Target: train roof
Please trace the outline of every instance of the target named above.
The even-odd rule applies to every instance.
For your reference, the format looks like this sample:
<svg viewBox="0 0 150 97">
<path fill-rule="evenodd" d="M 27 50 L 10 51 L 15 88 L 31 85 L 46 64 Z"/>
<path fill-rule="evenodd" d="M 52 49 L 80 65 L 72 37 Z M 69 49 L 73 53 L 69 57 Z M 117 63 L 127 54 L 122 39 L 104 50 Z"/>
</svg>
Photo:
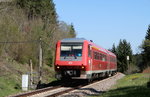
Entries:
<svg viewBox="0 0 150 97">
<path fill-rule="evenodd" d="M 82 38 L 64 38 L 66 39 L 62 39 L 61 42 L 85 42 L 83 41 L 87 39 Z"/>
<path fill-rule="evenodd" d="M 107 50 L 107 51 L 109 54 L 110 55 L 117 57 L 116 56 L 116 55 L 110 51 Z"/>
<path fill-rule="evenodd" d="M 66 39 L 62 39 L 61 42 L 65 42 L 63 43 L 67 42 L 65 43 L 70 42 L 79 42 L 83 43 L 84 41 L 88 41 L 92 46 L 97 48 L 102 51 L 110 55 L 115 56 L 117 56 L 115 54 L 109 51 L 108 50 L 101 47 L 92 42 L 87 40 L 84 38 L 64 38 Z"/>
</svg>

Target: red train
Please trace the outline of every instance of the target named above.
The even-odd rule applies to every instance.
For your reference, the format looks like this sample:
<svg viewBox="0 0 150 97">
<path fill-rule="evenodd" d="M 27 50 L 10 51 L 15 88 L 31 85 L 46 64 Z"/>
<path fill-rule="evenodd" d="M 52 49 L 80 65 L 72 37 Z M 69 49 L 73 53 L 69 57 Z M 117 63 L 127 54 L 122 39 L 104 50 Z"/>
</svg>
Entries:
<svg viewBox="0 0 150 97">
<path fill-rule="evenodd" d="M 69 79 L 67 78 L 76 79 L 85 79 L 92 80 L 90 79 L 101 77 L 115 74 L 117 70 L 116 55 L 109 51 L 98 46 L 92 42 L 84 39 L 82 38 L 66 38 L 68 39 L 64 39 L 57 42 L 56 49 L 56 53 L 55 64 L 56 78 L 59 79 Z"/>
</svg>

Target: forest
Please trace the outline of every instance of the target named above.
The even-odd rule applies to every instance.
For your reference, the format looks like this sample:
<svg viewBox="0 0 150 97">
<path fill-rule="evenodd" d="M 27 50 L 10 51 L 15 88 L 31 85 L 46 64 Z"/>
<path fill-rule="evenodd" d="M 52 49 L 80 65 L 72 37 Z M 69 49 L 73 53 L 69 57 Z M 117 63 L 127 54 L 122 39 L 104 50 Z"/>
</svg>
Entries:
<svg viewBox="0 0 150 97">
<path fill-rule="evenodd" d="M 72 23 L 68 24 L 63 21 L 58 20 L 58 14 L 57 14 L 53 0 L 14 0 L 10 2 L 1 2 L 0 5 L 0 38 L 0 54 L 1 58 L 6 58 L 10 60 L 14 60 L 18 62 L 23 64 L 25 63 L 29 63 L 29 60 L 32 60 L 35 67 L 38 65 L 39 50 L 39 46 L 40 42 L 42 44 L 43 54 L 43 64 L 50 66 L 52 66 L 53 62 L 54 62 L 55 50 L 55 45 L 58 40 L 65 38 L 72 38 L 76 37 L 76 32 L 73 24 Z M 143 70 L 149 66 L 150 64 L 150 60 L 149 62 L 150 56 L 150 26 L 148 26 L 148 29 L 145 36 L 145 40 L 143 40 L 142 44 L 139 44 L 139 47 L 142 53 L 134 54 L 133 55 L 132 48 L 129 41 L 128 43 L 126 39 L 120 39 L 120 41 L 118 45 L 113 44 L 112 48 L 110 49 L 109 50 L 115 53 L 117 56 L 118 71 L 125 73 L 130 73 L 139 72 Z M 127 55 L 131 59 L 127 60 Z M 41 41 L 39 40 L 41 37 Z"/>
<path fill-rule="evenodd" d="M 38 54 L 39 50 L 38 47 L 40 42 L 39 39 L 41 38 L 43 53 L 43 63 L 49 65 L 51 65 L 53 61 L 52 61 L 54 57 L 55 45 L 58 40 L 65 38 L 71 38 L 76 37 L 76 32 L 72 23 L 68 24 L 63 21 L 59 21 L 58 19 L 58 15 L 56 12 L 55 5 L 52 0 L 14 0 L 11 2 L 1 2 L 0 5 L 0 56 L 3 57 L 8 57 L 12 60 L 14 60 L 21 63 L 28 63 L 30 59 L 33 61 L 34 65 L 39 63 L 38 62 Z"/>
<path fill-rule="evenodd" d="M 60 20 L 55 7 L 53 0 L 9 0 L 5 1 L 0 2 L 0 92 L 0 96 L 4 96 L 19 92 L 21 91 L 21 75 L 25 73 L 29 73 L 31 68 L 30 67 L 30 62 L 32 59 L 33 69 L 34 72 L 38 72 L 39 60 L 39 46 L 43 47 L 42 48 L 42 59 L 43 68 L 42 66 L 43 72 L 42 70 L 43 83 L 48 83 L 55 80 L 54 75 L 54 70 L 53 66 L 55 55 L 55 46 L 57 41 L 66 38 L 75 38 L 77 35 L 77 33 L 73 24 L 74 23 L 69 23 L 69 24 L 64 21 Z M 121 39 L 117 45 L 115 43 L 109 50 L 116 54 L 117 58 L 117 64 L 118 72 L 121 72 L 125 74 L 129 74 L 141 72 L 150 66 L 150 24 L 146 32 L 144 40 L 139 45 L 140 52 L 133 55 L 132 46 L 126 39 Z"/>
<path fill-rule="evenodd" d="M 114 43 L 111 49 L 109 49 L 109 50 L 116 54 L 117 58 L 118 71 L 126 74 L 130 74 L 139 72 L 143 72 L 142 71 L 150 66 L 150 59 L 149 61 L 150 57 L 150 26 L 149 24 L 145 37 L 146 38 L 142 41 L 140 42 L 143 44 L 139 44 L 139 48 L 141 52 L 136 54 L 133 54 L 132 48 L 131 47 L 130 42 L 126 42 L 128 41 L 124 39 L 122 40 L 121 38 L 118 45 L 116 47 Z M 126 58 L 128 57 L 129 59 Z"/>
</svg>

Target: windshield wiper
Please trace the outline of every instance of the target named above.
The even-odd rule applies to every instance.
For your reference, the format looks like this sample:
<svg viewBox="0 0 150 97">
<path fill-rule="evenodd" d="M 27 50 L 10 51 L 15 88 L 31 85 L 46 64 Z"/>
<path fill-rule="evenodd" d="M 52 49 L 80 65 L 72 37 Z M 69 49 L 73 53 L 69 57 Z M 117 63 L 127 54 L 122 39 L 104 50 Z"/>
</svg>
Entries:
<svg viewBox="0 0 150 97">
<path fill-rule="evenodd" d="M 75 55 L 73 55 L 76 60 L 77 58 L 77 56 Z M 67 56 L 64 56 L 64 58 L 65 60 Z"/>
<path fill-rule="evenodd" d="M 64 58 L 65 60 L 67 56 L 64 56 Z"/>
<path fill-rule="evenodd" d="M 74 58 L 77 59 L 77 57 L 78 56 L 74 55 Z"/>
</svg>

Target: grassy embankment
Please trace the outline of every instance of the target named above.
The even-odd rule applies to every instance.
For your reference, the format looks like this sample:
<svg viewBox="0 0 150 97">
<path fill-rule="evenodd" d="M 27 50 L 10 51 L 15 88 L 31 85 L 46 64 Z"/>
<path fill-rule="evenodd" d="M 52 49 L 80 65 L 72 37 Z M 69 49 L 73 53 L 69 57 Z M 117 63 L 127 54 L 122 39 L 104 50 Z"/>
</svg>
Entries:
<svg viewBox="0 0 150 97">
<path fill-rule="evenodd" d="M 13 62 L 8 60 L 1 60 L 0 63 L 0 97 L 4 97 L 10 95 L 12 95 L 13 93 L 13 95 L 19 92 L 22 92 L 21 87 L 21 80 L 22 74 L 26 74 L 26 73 L 30 72 L 30 68 L 28 64 L 20 64 L 14 61 Z M 54 72 L 53 68 L 51 68 L 47 66 L 44 65 L 43 70 L 43 78 L 42 83 L 45 83 L 46 84 L 56 79 L 54 77 Z M 34 71 L 36 72 L 35 69 Z"/>
<path fill-rule="evenodd" d="M 105 93 L 99 95 L 98 97 L 150 97 L 150 86 L 148 89 L 147 84 L 148 81 L 149 83 L 150 79 L 150 74 L 131 74 L 133 75 L 128 75 L 126 76 L 122 79 L 118 80 L 117 84 L 114 86 L 113 86 L 111 90 Z"/>
</svg>

